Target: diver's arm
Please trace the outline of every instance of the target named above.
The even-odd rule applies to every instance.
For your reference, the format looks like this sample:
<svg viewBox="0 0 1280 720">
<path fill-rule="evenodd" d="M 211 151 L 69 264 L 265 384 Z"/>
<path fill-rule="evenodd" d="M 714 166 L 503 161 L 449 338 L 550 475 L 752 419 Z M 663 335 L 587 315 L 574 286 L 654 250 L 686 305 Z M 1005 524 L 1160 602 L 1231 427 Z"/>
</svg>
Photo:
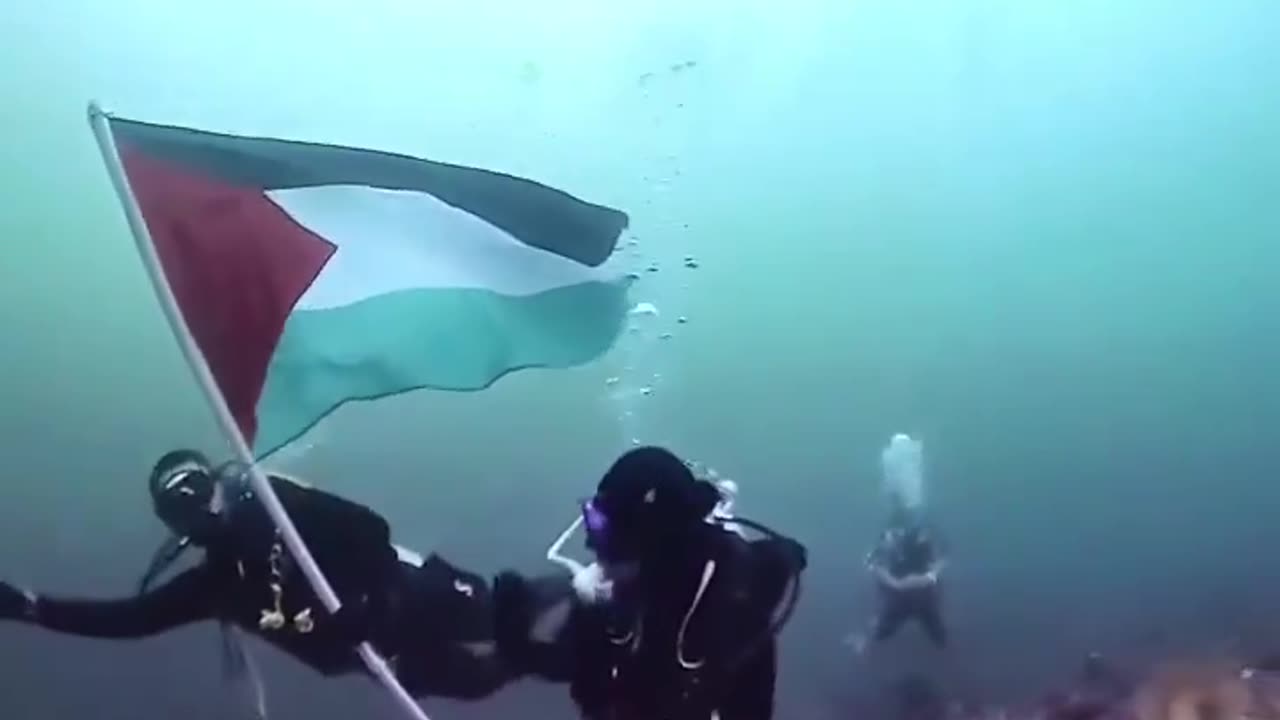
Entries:
<svg viewBox="0 0 1280 720">
<path fill-rule="evenodd" d="M 876 563 L 868 563 L 868 569 L 878 582 L 887 587 L 894 590 L 900 590 L 910 588 L 913 584 L 913 576 L 897 577 L 892 574 L 884 565 Z"/>
<path fill-rule="evenodd" d="M 899 580 L 902 587 L 907 588 L 916 588 L 925 587 L 936 584 L 938 582 L 940 574 L 946 565 L 946 559 L 940 555 L 936 555 L 926 569 L 922 572 L 905 576 Z"/>
<path fill-rule="evenodd" d="M 98 600 L 55 598 L 37 595 L 29 613 L 24 619 L 28 622 L 53 631 L 86 637 L 122 639 L 148 637 L 185 624 L 212 618 L 215 613 L 214 599 L 216 595 L 213 572 L 208 565 L 200 565 L 176 576 L 169 582 L 153 590 L 132 598 L 116 600 Z"/>
<path fill-rule="evenodd" d="M 865 567 L 879 583 L 891 589 L 896 590 L 904 589 L 902 581 L 891 573 L 888 569 L 886 559 L 888 553 L 887 542 L 883 537 L 867 555 L 865 561 Z"/>
<path fill-rule="evenodd" d="M 932 562 L 925 571 L 906 575 L 896 579 L 894 586 L 897 589 L 915 589 L 927 587 L 938 583 L 940 574 L 945 565 L 945 560 L 937 559 Z"/>
<path fill-rule="evenodd" d="M 937 581 L 935 576 L 927 572 L 907 575 L 897 579 L 897 583 L 894 589 L 907 590 L 923 588 L 933 584 Z"/>
<path fill-rule="evenodd" d="M 903 581 L 895 577 L 885 568 L 880 566 L 874 566 L 870 569 L 872 573 L 880 583 L 893 589 L 902 589 Z"/>
</svg>

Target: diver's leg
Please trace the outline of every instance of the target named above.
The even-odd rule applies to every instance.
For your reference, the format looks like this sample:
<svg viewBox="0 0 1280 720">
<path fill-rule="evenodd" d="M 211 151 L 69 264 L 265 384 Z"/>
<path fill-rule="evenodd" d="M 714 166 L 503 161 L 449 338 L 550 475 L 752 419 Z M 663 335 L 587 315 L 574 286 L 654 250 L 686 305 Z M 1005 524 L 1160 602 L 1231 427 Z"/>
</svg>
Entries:
<svg viewBox="0 0 1280 720">
<path fill-rule="evenodd" d="M 554 610 L 572 599 L 571 577 L 561 574 L 528 579 L 513 571 L 506 571 L 495 577 L 494 590 L 495 641 L 499 654 L 509 666 L 554 682 L 569 682 L 573 668 L 568 612 L 557 621 Z"/>
<path fill-rule="evenodd" d="M 875 620 L 872 635 L 873 639 L 878 642 L 886 640 L 893 636 L 901 626 L 912 614 L 912 607 L 906 598 L 899 594 L 888 593 L 884 596 L 881 610 Z"/>
<path fill-rule="evenodd" d="M 434 696 L 471 700 L 487 697 L 521 674 L 534 673 L 546 679 L 567 679 L 567 663 L 561 645 L 568 641 L 558 635 L 549 643 L 534 642 L 531 636 L 534 622 L 550 608 L 571 596 L 570 580 L 562 574 L 526 579 L 508 571 L 495 578 L 493 593 L 477 594 L 462 605 L 455 597 L 446 608 L 457 611 L 467 606 L 462 615 L 473 617 L 483 611 L 497 641 L 478 648 L 475 643 L 464 644 L 474 632 L 466 632 L 449 639 L 449 613 L 433 613 L 444 628 L 443 634 L 427 632 L 417 650 L 409 648 L 397 665 L 397 673 L 414 696 Z"/>
<path fill-rule="evenodd" d="M 937 647 L 942 648 L 946 646 L 948 638 L 947 631 L 942 616 L 940 598 L 936 592 L 932 592 L 921 598 L 915 612 L 915 616 L 932 642 Z"/>
<path fill-rule="evenodd" d="M 492 694 L 516 677 L 493 649 L 454 644 L 444 644 L 431 647 L 423 647 L 405 654 L 397 661 L 396 674 L 407 690 L 416 697 L 444 697 L 461 700 L 479 700 Z"/>
<path fill-rule="evenodd" d="M 493 596 L 487 580 L 482 576 L 452 564 L 433 552 L 425 561 L 422 566 L 411 571 L 406 583 L 406 629 L 417 630 L 420 636 L 438 636 L 448 642 L 486 642 L 493 639 Z"/>
<path fill-rule="evenodd" d="M 540 616 L 561 603 L 573 597 L 572 578 L 561 573 L 554 573 L 547 575 L 524 578 L 532 612 L 535 617 Z"/>
</svg>

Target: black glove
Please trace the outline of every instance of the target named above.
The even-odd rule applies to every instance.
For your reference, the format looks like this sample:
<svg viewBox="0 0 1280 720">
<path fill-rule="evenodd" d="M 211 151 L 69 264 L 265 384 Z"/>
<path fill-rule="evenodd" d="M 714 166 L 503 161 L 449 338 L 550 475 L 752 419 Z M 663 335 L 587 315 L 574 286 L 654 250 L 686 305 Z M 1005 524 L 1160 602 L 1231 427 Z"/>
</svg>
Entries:
<svg viewBox="0 0 1280 720">
<path fill-rule="evenodd" d="M 0 580 L 0 620 L 16 620 L 29 619 L 32 614 L 32 600 L 24 591 Z"/>
</svg>

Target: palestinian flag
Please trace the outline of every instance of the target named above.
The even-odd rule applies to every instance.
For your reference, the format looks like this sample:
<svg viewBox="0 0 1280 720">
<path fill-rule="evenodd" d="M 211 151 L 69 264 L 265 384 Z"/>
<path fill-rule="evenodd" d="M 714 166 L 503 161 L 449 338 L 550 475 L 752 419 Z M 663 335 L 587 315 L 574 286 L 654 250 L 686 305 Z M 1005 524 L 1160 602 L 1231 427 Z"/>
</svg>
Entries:
<svg viewBox="0 0 1280 720">
<path fill-rule="evenodd" d="M 507 372 L 530 367 L 564 368 L 588 362 L 610 349 L 626 314 L 626 278 L 602 268 L 628 223 L 628 215 L 524 178 L 383 152 L 285 140 L 235 136 L 105 117 L 125 175 L 177 305 L 243 435 L 259 458 L 282 447 L 348 400 L 375 399 L 415 389 L 482 390 Z"/>
</svg>

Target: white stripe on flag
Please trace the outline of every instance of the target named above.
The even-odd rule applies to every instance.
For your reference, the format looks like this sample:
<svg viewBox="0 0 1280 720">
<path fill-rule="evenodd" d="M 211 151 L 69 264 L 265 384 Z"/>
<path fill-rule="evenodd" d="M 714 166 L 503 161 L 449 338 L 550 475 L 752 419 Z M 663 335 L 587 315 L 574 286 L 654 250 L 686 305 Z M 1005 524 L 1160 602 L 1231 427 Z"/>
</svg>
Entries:
<svg viewBox="0 0 1280 720">
<path fill-rule="evenodd" d="M 338 250 L 295 306 L 299 310 L 317 310 L 347 306 L 372 297 L 404 290 L 445 288 L 488 290 L 508 296 L 526 296 L 587 282 L 616 279 L 607 272 L 523 243 L 496 226 L 425 193 L 349 185 L 334 185 L 267 191 L 267 196 L 302 226 L 336 246 Z"/>
</svg>

